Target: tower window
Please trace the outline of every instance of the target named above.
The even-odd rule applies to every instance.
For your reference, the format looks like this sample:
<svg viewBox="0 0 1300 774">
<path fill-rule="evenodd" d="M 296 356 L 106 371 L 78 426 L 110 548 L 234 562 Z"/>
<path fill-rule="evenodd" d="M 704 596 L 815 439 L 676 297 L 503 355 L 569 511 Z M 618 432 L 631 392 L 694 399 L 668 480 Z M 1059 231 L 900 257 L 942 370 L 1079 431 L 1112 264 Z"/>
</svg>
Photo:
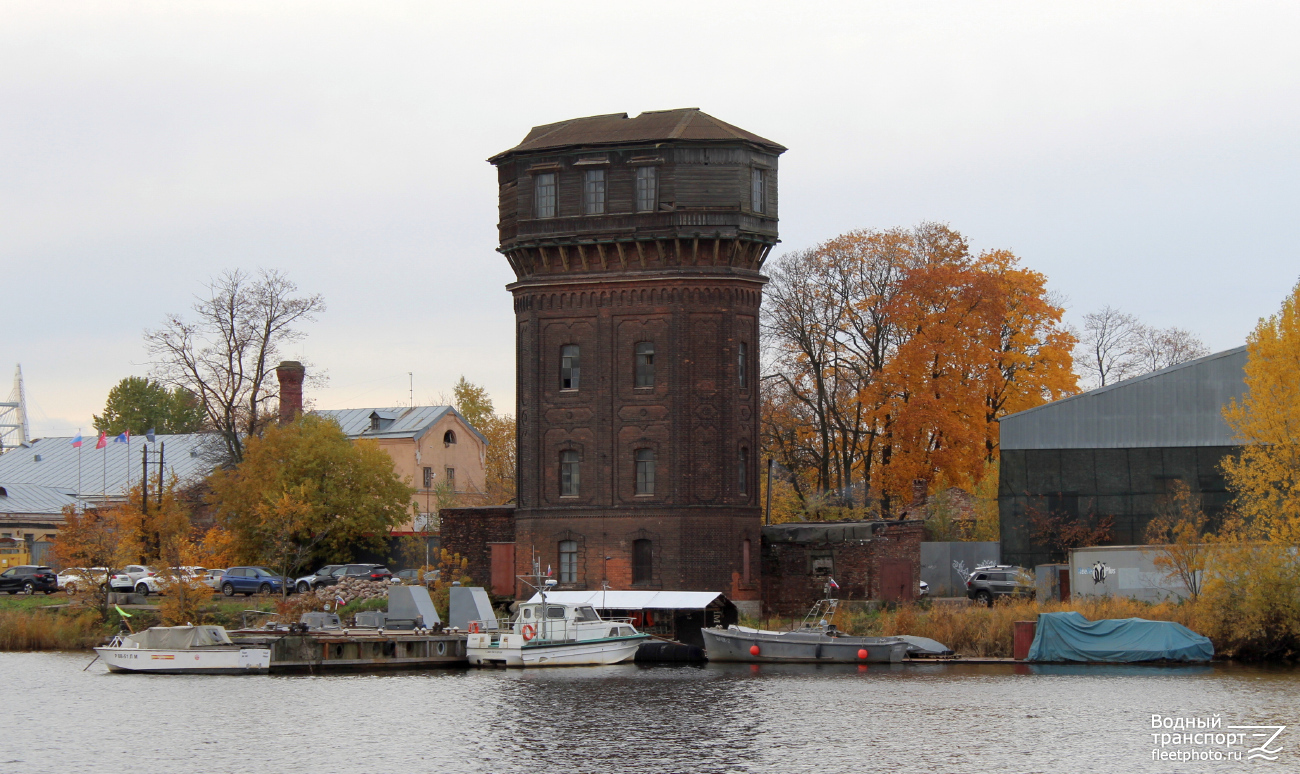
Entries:
<svg viewBox="0 0 1300 774">
<path fill-rule="evenodd" d="M 455 469 L 451 467 L 445 467 L 445 479 L 451 492 L 456 492 L 455 473 Z"/>
<path fill-rule="evenodd" d="M 741 389 L 747 388 L 748 384 L 747 372 L 748 362 L 747 342 L 739 342 L 737 352 L 738 384 Z"/>
<path fill-rule="evenodd" d="M 448 446 L 453 445 L 457 443 L 456 434 L 451 430 L 447 430 L 444 434 L 443 443 L 444 441 L 444 446 Z"/>
<path fill-rule="evenodd" d="M 542 173 L 535 176 L 535 202 L 536 218 L 551 218 L 556 216 L 556 173 Z"/>
<path fill-rule="evenodd" d="M 423 488 L 427 490 L 432 488 L 433 484 L 433 472 L 432 467 L 427 467 L 423 467 Z"/>
<path fill-rule="evenodd" d="M 752 189 L 751 193 L 752 203 L 752 210 L 757 213 L 761 213 L 765 212 L 766 195 L 766 178 L 765 174 L 766 170 L 759 168 L 752 168 Z"/>
<path fill-rule="evenodd" d="M 638 342 L 635 346 L 635 388 L 653 388 L 655 376 L 654 354 L 654 342 Z"/>
<path fill-rule="evenodd" d="M 653 556 L 652 541 L 648 539 L 638 539 L 633 541 L 632 572 L 632 584 L 647 584 L 652 582 L 653 576 Z"/>
<path fill-rule="evenodd" d="M 584 213 L 588 215 L 595 215 L 604 214 L 606 210 L 606 186 L 605 171 L 602 169 L 586 170 L 584 180 Z"/>
<path fill-rule="evenodd" d="M 561 348 L 560 390 L 577 390 L 579 386 L 580 367 L 579 358 L 579 346 L 575 344 L 565 345 Z"/>
<path fill-rule="evenodd" d="M 579 456 L 577 451 L 571 450 L 565 450 L 560 453 L 560 497 L 577 497 L 579 492 Z"/>
<path fill-rule="evenodd" d="M 738 462 L 738 491 L 740 495 L 748 495 L 748 471 L 749 467 L 748 452 L 747 448 L 743 447 L 739 449 Z"/>
<path fill-rule="evenodd" d="M 571 540 L 559 541 L 558 547 L 559 557 L 559 583 L 577 583 L 577 541 Z"/>
<path fill-rule="evenodd" d="M 636 477 L 636 495 L 653 495 L 655 482 L 655 455 L 652 449 L 638 449 L 635 453 Z"/>
<path fill-rule="evenodd" d="M 658 197 L 657 184 L 657 168 L 653 166 L 639 166 L 636 173 L 636 208 L 638 212 L 652 212 L 656 210 Z"/>
</svg>

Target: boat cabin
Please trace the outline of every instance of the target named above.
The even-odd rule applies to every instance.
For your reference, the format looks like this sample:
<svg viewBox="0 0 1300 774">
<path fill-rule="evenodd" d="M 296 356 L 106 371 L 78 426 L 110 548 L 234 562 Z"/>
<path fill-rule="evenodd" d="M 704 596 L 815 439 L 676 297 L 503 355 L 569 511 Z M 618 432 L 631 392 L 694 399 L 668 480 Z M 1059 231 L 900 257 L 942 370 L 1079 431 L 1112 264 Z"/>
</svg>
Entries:
<svg viewBox="0 0 1300 774">
<path fill-rule="evenodd" d="M 575 605 L 551 602 L 522 603 L 510 625 L 511 632 L 523 635 L 527 640 L 560 641 L 585 640 L 635 635 L 636 631 L 627 621 L 615 619 L 611 620 L 602 619 L 592 605 Z"/>
</svg>

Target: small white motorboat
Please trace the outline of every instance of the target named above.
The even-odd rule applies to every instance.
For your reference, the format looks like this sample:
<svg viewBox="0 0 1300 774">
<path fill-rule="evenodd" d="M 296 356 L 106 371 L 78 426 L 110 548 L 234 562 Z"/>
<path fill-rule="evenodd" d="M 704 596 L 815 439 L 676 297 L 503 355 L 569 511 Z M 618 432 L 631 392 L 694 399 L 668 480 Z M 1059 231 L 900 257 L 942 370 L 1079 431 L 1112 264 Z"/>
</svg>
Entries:
<svg viewBox="0 0 1300 774">
<path fill-rule="evenodd" d="M 546 601 L 546 590 L 555 585 L 554 579 L 546 579 L 538 588 L 541 601 L 520 604 L 514 618 L 501 621 L 471 621 L 466 647 L 469 664 L 477 666 L 530 667 L 616 664 L 632 659 L 641 643 L 650 636 L 637 631 L 628 619 L 602 619 L 591 605 L 560 604 Z"/>
<path fill-rule="evenodd" d="M 266 647 L 241 646 L 232 642 L 222 626 L 196 626 L 152 627 L 139 633 L 115 636 L 109 644 L 94 649 L 110 671 L 163 674 L 245 674 L 268 673 L 272 651 Z"/>
</svg>

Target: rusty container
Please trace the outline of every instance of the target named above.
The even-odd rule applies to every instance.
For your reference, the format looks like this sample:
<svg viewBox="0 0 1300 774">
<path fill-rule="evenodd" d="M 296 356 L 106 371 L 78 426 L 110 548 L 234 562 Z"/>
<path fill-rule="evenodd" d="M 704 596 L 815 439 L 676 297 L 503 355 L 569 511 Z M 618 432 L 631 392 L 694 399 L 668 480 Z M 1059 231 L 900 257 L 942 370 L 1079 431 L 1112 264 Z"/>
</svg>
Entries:
<svg viewBox="0 0 1300 774">
<path fill-rule="evenodd" d="M 1028 657 L 1029 651 L 1035 636 L 1036 626 L 1036 621 L 1016 621 L 1013 627 L 1013 655 L 1016 660 L 1024 660 Z"/>
</svg>

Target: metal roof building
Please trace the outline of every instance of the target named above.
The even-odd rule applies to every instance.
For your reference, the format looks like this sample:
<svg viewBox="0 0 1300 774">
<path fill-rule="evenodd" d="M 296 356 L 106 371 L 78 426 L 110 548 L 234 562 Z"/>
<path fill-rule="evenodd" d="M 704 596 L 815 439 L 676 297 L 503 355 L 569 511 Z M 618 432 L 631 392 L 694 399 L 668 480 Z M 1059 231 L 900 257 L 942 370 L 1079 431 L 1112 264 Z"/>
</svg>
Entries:
<svg viewBox="0 0 1300 774">
<path fill-rule="evenodd" d="M 367 408 L 328 410 L 319 410 L 312 413 L 334 420 L 351 439 L 369 438 L 374 439 L 419 438 L 429 431 L 438 421 L 448 414 L 463 418 L 452 406 L 414 406 L 416 407 Z M 466 425 L 486 444 L 488 439 L 465 420 Z"/>
<path fill-rule="evenodd" d="M 105 449 L 95 449 L 96 436 L 86 436 L 80 448 L 72 447 L 72 437 L 51 437 L 34 440 L 25 446 L 0 456 L 0 486 L 27 484 L 71 492 L 88 500 L 121 499 L 130 485 L 138 484 L 142 472 L 141 451 L 147 443 L 153 453 L 165 444 L 165 476 L 168 480 L 174 474 L 183 485 L 207 476 L 212 470 L 212 445 L 220 440 L 211 434 L 155 435 L 155 443 L 149 445 L 144 437 L 130 439 L 130 443 L 115 443 L 110 439 Z M 151 465 L 150 479 L 157 475 L 157 468 Z"/>
<path fill-rule="evenodd" d="M 1233 434 L 1221 415 L 1224 407 L 1245 394 L 1246 347 L 1238 347 L 1007 416 L 1001 420 L 999 503 L 1003 562 L 1029 566 L 1063 558 L 1040 542 L 1040 526 L 1049 518 L 1082 521 L 1094 526 L 1111 521 L 1111 544 L 1142 544 L 1147 526 L 1162 501 L 1181 483 L 1200 497 L 1201 507 L 1214 520 L 1232 498 L 1220 469 L 1221 460 L 1237 450 Z"/>
</svg>

